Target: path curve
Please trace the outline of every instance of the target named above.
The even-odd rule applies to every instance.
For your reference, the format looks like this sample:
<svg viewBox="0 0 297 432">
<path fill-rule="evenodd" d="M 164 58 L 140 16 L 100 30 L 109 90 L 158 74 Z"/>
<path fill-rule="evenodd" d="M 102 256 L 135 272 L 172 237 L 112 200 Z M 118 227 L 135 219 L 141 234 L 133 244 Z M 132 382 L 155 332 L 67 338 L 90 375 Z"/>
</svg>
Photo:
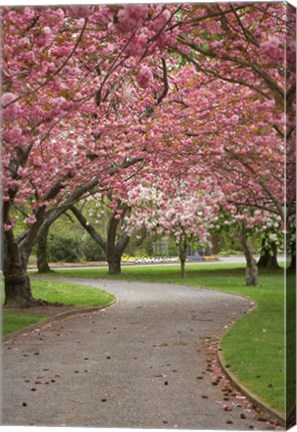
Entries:
<svg viewBox="0 0 297 432">
<path fill-rule="evenodd" d="M 213 348 L 227 326 L 251 308 L 251 302 L 239 296 L 203 289 L 168 284 L 71 278 L 71 281 L 108 291 L 118 297 L 116 304 L 104 310 L 72 317 L 43 326 L 3 344 L 2 355 L 2 424 L 11 425 L 76 426 L 146 428 L 218 429 L 229 430 L 267 429 L 267 424 L 239 393 L 231 389 L 216 364 L 216 356 Z M 55 280 L 69 281 L 64 277 Z"/>
</svg>

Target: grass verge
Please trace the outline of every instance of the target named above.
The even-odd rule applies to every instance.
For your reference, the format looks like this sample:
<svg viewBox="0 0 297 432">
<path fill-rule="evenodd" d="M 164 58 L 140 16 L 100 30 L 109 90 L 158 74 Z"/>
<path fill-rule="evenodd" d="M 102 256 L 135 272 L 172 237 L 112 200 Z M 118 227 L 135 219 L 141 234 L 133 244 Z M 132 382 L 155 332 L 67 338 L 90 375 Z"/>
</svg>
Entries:
<svg viewBox="0 0 297 432">
<path fill-rule="evenodd" d="M 31 284 L 33 296 L 53 303 L 57 302 L 66 305 L 84 308 L 84 307 L 101 306 L 108 305 L 114 300 L 114 296 L 104 291 L 78 284 L 53 281 L 41 281 L 32 279 Z M 46 314 L 38 313 L 30 310 L 25 312 L 19 311 L 10 311 L 4 309 L 2 313 L 2 334 L 6 335 L 20 329 L 25 328 L 42 320 L 48 317 Z M 59 307 L 57 307 L 57 313 L 59 313 Z M 41 307 L 38 311 L 42 311 Z"/>
<path fill-rule="evenodd" d="M 257 306 L 254 311 L 236 322 L 222 339 L 223 354 L 227 363 L 231 365 L 230 369 L 246 387 L 279 412 L 284 413 L 285 393 L 284 348 L 285 343 L 284 336 L 284 281 L 283 270 L 270 272 L 264 271 L 260 274 L 260 287 L 246 287 L 244 283 L 244 270 L 243 265 L 214 264 L 192 265 L 188 264 L 187 269 L 187 278 L 181 279 L 179 275 L 179 266 L 123 267 L 121 276 L 109 276 L 105 268 L 79 269 L 64 269 L 55 271 L 56 276 L 91 278 L 106 278 L 171 283 L 210 288 L 241 295 L 249 298 L 256 302 Z"/>
</svg>

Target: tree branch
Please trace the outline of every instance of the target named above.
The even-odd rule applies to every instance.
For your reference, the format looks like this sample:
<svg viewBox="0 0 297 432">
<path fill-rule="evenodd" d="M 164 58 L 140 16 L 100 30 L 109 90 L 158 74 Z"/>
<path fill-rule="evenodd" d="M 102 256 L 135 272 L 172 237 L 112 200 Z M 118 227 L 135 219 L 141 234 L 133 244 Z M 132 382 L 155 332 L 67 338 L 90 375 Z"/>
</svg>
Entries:
<svg viewBox="0 0 297 432">
<path fill-rule="evenodd" d="M 101 236 L 94 228 L 85 218 L 81 212 L 75 206 L 71 206 L 70 209 L 73 213 L 82 226 L 90 235 L 97 244 L 105 251 L 106 249 L 106 242 Z"/>
</svg>

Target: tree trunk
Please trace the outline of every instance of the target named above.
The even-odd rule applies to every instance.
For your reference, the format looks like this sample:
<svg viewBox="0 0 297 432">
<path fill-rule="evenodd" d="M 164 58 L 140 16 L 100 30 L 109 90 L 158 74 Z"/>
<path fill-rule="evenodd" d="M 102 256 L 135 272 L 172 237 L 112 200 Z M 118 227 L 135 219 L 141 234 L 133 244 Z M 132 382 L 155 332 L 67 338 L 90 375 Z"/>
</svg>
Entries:
<svg viewBox="0 0 297 432">
<path fill-rule="evenodd" d="M 13 274 L 5 275 L 4 279 L 5 285 L 5 300 L 4 307 L 19 307 L 23 308 L 32 306 L 36 304 L 36 300 L 33 299 L 30 285 L 30 280 L 27 274 L 25 272 L 21 274 Z"/>
<path fill-rule="evenodd" d="M 116 214 L 113 214 L 110 219 L 107 233 L 106 252 L 108 267 L 109 268 L 108 273 L 113 275 L 121 273 L 121 259 L 125 249 L 129 242 L 130 238 L 124 231 L 117 237 L 117 231 L 119 226 L 120 220 L 116 218 Z M 129 207 L 123 204 L 123 209 L 122 218 L 129 209 Z"/>
<path fill-rule="evenodd" d="M 121 273 L 121 256 L 118 252 L 116 246 L 116 237 L 117 229 L 119 221 L 115 218 L 115 214 L 113 214 L 109 221 L 107 236 L 106 249 L 106 254 L 108 266 L 108 273 L 112 275 L 119 274 Z"/>
<path fill-rule="evenodd" d="M 256 262 L 257 261 L 253 258 L 252 251 L 252 247 L 249 240 L 247 238 L 245 227 L 245 223 L 241 223 L 240 226 L 240 239 L 246 261 L 246 273 L 245 277 L 246 277 L 245 281 L 247 286 L 257 286 L 258 284 L 258 268 Z"/>
<path fill-rule="evenodd" d="M 4 233 L 3 244 L 3 268 L 4 280 L 5 296 L 4 307 L 26 307 L 35 306 L 39 301 L 33 298 L 31 290 L 30 281 L 26 268 L 27 266 L 27 259 L 21 253 L 11 231 Z"/>
<path fill-rule="evenodd" d="M 211 236 L 211 251 L 212 255 L 217 255 L 220 251 L 220 247 L 219 242 L 220 238 L 218 233 L 213 233 Z"/>
<path fill-rule="evenodd" d="M 181 277 L 184 278 L 185 278 L 186 274 L 185 270 L 185 266 L 187 253 L 187 246 L 188 246 L 186 237 L 183 239 L 182 239 L 180 243 L 177 245 L 179 249 L 179 256 L 181 268 Z"/>
<path fill-rule="evenodd" d="M 280 267 L 277 261 L 277 246 L 275 242 L 271 242 L 270 247 L 270 248 L 266 246 L 266 240 L 265 237 L 262 241 L 261 251 L 261 255 L 257 264 L 258 268 L 275 269 L 279 269 Z"/>
<path fill-rule="evenodd" d="M 52 272 L 51 268 L 49 266 L 47 258 L 47 242 L 49 230 L 49 226 L 44 227 L 46 228 L 41 228 L 40 233 L 38 236 L 37 249 L 37 264 L 38 272 L 41 273 L 47 273 Z"/>
<path fill-rule="evenodd" d="M 107 258 L 108 266 L 108 273 L 112 275 L 122 274 L 121 273 L 121 256 L 119 256 L 116 254 L 112 255 L 114 256 L 110 256 Z"/>
<path fill-rule="evenodd" d="M 180 259 L 181 269 L 181 277 L 184 278 L 185 278 L 186 275 L 185 270 L 185 261 L 184 259 Z"/>
</svg>

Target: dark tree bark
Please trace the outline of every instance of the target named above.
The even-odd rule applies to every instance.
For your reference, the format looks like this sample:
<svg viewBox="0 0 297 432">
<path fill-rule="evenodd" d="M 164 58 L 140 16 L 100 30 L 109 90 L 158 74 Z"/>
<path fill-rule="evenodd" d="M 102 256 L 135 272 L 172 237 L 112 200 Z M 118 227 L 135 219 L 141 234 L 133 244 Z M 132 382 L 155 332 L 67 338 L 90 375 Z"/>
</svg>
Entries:
<svg viewBox="0 0 297 432">
<path fill-rule="evenodd" d="M 252 247 L 247 237 L 244 221 L 240 225 L 240 239 L 246 261 L 246 270 L 245 281 L 247 286 L 257 286 L 258 284 L 258 268 L 255 260 L 252 253 Z"/>
<path fill-rule="evenodd" d="M 116 219 L 115 214 L 113 214 L 110 219 L 108 228 L 107 237 L 106 248 L 106 252 L 108 267 L 108 273 L 112 275 L 121 274 L 121 259 L 125 249 L 129 242 L 130 238 L 124 231 L 117 237 L 117 230 L 121 219 Z M 123 212 L 123 216 L 129 208 L 126 205 Z"/>
<path fill-rule="evenodd" d="M 261 255 L 259 259 L 257 264 L 258 268 L 275 269 L 279 269 L 280 267 L 277 260 L 277 246 L 275 242 L 271 242 L 268 246 L 267 241 L 264 237 L 262 240 L 261 253 Z"/>
<path fill-rule="evenodd" d="M 4 278 L 5 298 L 4 307 L 30 307 L 42 304 L 42 301 L 33 298 L 30 284 L 30 280 L 27 271 L 27 257 L 21 251 L 17 243 L 14 238 L 12 231 L 4 232 L 3 245 L 3 270 Z"/>
<path fill-rule="evenodd" d="M 52 272 L 52 271 L 48 263 L 47 254 L 47 242 L 49 230 L 49 226 L 45 225 L 45 228 L 41 227 L 38 237 L 37 246 L 37 264 L 38 272 L 41 273 L 47 273 Z"/>
<path fill-rule="evenodd" d="M 184 278 L 185 278 L 186 274 L 185 270 L 185 266 L 187 254 L 187 250 L 188 244 L 186 237 L 183 237 L 177 246 L 178 246 L 179 252 L 179 256 L 181 268 L 181 277 Z"/>
<path fill-rule="evenodd" d="M 36 216 L 37 222 L 27 231 L 25 236 L 20 236 L 20 244 L 15 238 L 12 230 L 4 231 L 3 234 L 3 268 L 5 295 L 5 299 L 4 303 L 5 307 L 28 307 L 40 304 L 40 301 L 33 298 L 30 283 L 29 277 L 27 273 L 27 267 L 29 256 L 31 252 L 39 225 L 39 220 L 41 220 L 44 215 L 44 209 L 38 209 L 36 212 Z M 3 222 L 10 225 L 10 220 L 9 216 L 10 210 L 10 203 L 6 201 L 3 207 Z M 16 191 L 10 195 L 12 199 Z"/>
<path fill-rule="evenodd" d="M 30 305 L 33 300 L 30 287 L 29 278 L 23 265 L 19 248 L 14 239 L 12 232 L 4 233 L 3 250 L 3 268 L 5 291 L 5 299 L 4 306 L 19 307 L 25 307 Z"/>
<path fill-rule="evenodd" d="M 111 275 L 116 275 L 121 273 L 121 256 L 119 255 L 114 247 L 109 247 L 107 251 L 107 257 L 108 269 L 108 273 Z"/>
</svg>

